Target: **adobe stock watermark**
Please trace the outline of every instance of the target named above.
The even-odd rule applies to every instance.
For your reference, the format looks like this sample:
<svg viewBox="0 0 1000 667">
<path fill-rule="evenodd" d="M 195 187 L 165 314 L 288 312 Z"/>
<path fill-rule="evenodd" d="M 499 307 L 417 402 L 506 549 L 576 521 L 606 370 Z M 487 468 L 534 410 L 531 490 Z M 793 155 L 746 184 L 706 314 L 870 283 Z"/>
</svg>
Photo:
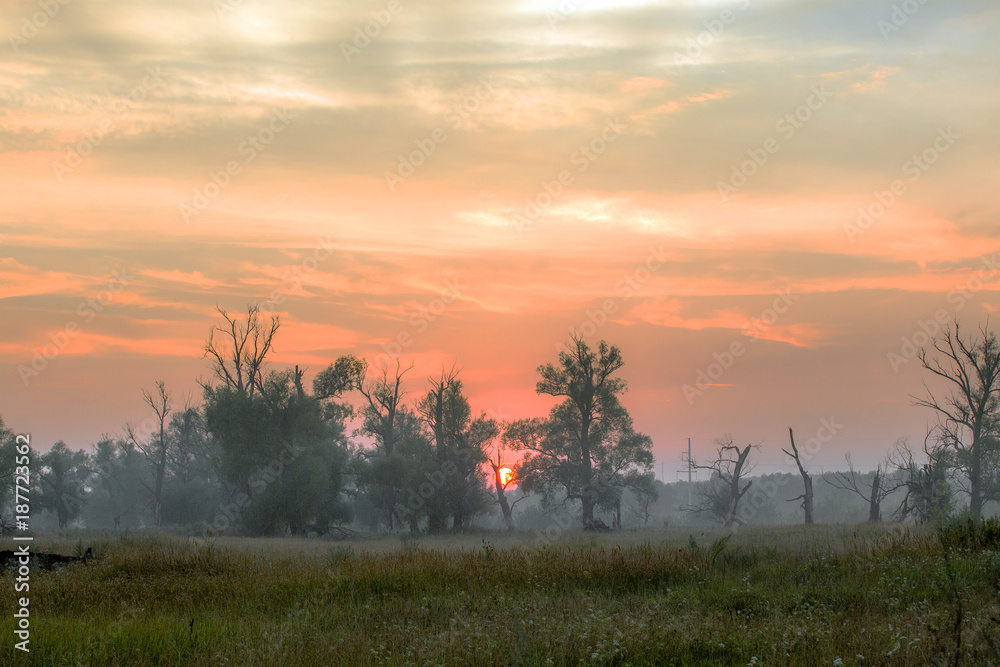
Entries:
<svg viewBox="0 0 1000 667">
<path fill-rule="evenodd" d="M 146 66 L 146 75 L 139 84 L 132 88 L 127 95 L 115 98 L 110 105 L 112 115 L 105 116 L 98 123 L 93 132 L 87 134 L 70 149 L 62 161 L 52 161 L 52 167 L 57 180 L 60 184 L 65 177 L 82 164 L 84 158 L 91 155 L 94 151 L 121 122 L 127 119 L 136 105 L 147 98 L 150 92 L 161 86 L 165 77 L 170 76 L 157 66 Z"/>
<path fill-rule="evenodd" d="M 896 179 L 891 182 L 888 189 L 873 193 L 874 201 L 866 206 L 858 208 L 856 221 L 844 225 L 845 234 L 851 243 L 855 243 L 857 238 L 870 229 L 901 197 L 907 193 L 910 185 L 914 184 L 937 163 L 941 156 L 949 150 L 961 136 L 950 127 L 939 128 L 937 136 L 929 147 L 917 154 L 912 155 L 901 167 L 902 174 L 909 177 L 909 183 L 902 179 Z"/>
<path fill-rule="evenodd" d="M 750 0 L 742 0 L 735 11 L 731 8 L 726 8 L 720 11 L 716 17 L 709 19 L 705 19 L 702 23 L 705 29 L 692 38 L 688 38 L 684 46 L 684 53 L 675 55 L 674 63 L 676 71 L 686 66 L 696 64 L 710 47 L 722 36 L 729 26 L 735 23 L 738 16 L 737 11 L 744 11 L 751 5 Z"/>
<path fill-rule="evenodd" d="M 461 284 L 457 278 L 449 278 L 445 283 L 444 288 L 440 291 L 439 296 L 430 301 L 426 306 L 422 305 L 418 306 L 416 312 L 412 313 L 408 319 L 408 323 L 411 329 L 417 334 L 425 332 L 434 321 L 443 314 L 450 305 L 460 298 L 464 290 L 468 289 L 467 285 Z M 390 342 L 381 344 L 382 351 L 375 360 L 378 366 L 388 365 L 394 357 L 398 357 L 404 349 L 412 345 L 415 340 L 414 334 L 408 329 L 403 329 Z"/>
<path fill-rule="evenodd" d="M 398 186 L 411 176 L 436 153 L 438 147 L 448 140 L 448 129 L 439 126 L 434 128 L 427 137 L 414 140 L 415 149 L 406 154 L 399 154 L 397 166 L 394 171 L 385 171 L 384 175 L 389 192 L 394 192 Z M 493 74 L 481 78 L 474 92 L 464 98 L 443 114 L 443 120 L 453 130 L 459 128 L 464 120 L 468 120 L 480 109 L 481 105 L 490 99 L 495 93 Z"/>
<path fill-rule="evenodd" d="M 208 209 L 210 205 L 231 183 L 234 178 L 242 173 L 243 168 L 251 163 L 290 125 L 291 120 L 297 115 L 285 108 L 274 110 L 266 125 L 253 134 L 247 136 L 239 145 L 236 152 L 238 157 L 227 161 L 220 171 L 209 171 L 208 179 L 202 187 L 195 188 L 191 200 L 179 203 L 179 212 L 185 223 L 190 223 L 192 219 Z"/>
<path fill-rule="evenodd" d="M 649 248 L 649 253 L 644 262 L 617 281 L 614 286 L 616 297 L 605 299 L 600 308 L 594 311 L 586 310 L 584 319 L 578 324 L 569 328 L 567 340 L 555 345 L 556 352 L 572 352 L 574 348 L 573 338 L 591 338 L 608 322 L 610 317 L 619 311 L 620 301 L 630 299 L 652 277 L 653 273 L 661 268 L 669 257 L 662 245 L 657 248 Z"/>
<path fill-rule="evenodd" d="M 888 19 L 879 19 L 876 24 L 882 36 L 884 41 L 888 41 L 889 35 L 902 29 L 928 0 L 903 0 L 903 2 L 892 5 L 892 10 Z"/>
<path fill-rule="evenodd" d="M 88 298 L 78 304 L 75 311 L 79 317 L 66 323 L 62 329 L 48 333 L 48 337 L 50 342 L 38 348 L 33 349 L 31 361 L 26 364 L 19 364 L 17 370 L 22 383 L 26 386 L 49 366 L 50 362 L 60 355 L 68 345 L 82 330 L 82 324 L 89 324 L 114 301 L 116 295 L 128 286 L 135 276 L 128 273 L 125 267 L 112 272 L 107 281 L 106 288 L 93 297 Z"/>
<path fill-rule="evenodd" d="M 803 104 L 785 115 L 776 122 L 774 128 L 778 135 L 767 138 L 760 146 L 746 150 L 747 159 L 738 164 L 731 165 L 728 181 L 717 181 L 717 189 L 723 202 L 728 201 L 730 195 L 736 194 L 782 147 L 782 142 L 791 140 L 815 115 L 833 97 L 833 93 L 827 90 L 825 84 L 810 87 L 811 93 Z"/>
<path fill-rule="evenodd" d="M 695 398 L 700 397 L 710 388 L 717 385 L 718 380 L 735 365 L 736 361 L 746 353 L 748 346 L 740 338 L 731 342 L 729 346 L 721 352 L 713 352 L 713 361 L 704 368 L 698 369 L 694 385 L 688 384 L 683 385 L 682 391 L 689 405 L 693 405 Z M 788 288 L 783 292 L 779 292 L 770 306 L 755 317 L 749 319 L 741 329 L 742 336 L 753 341 L 761 339 L 764 332 L 778 321 L 780 315 L 787 313 L 795 301 L 799 299 L 800 295 L 792 294 Z"/>
<path fill-rule="evenodd" d="M 950 311 L 944 308 L 937 309 L 929 319 L 917 321 L 917 328 L 909 335 L 902 337 L 900 348 L 887 353 L 887 360 L 894 373 L 898 373 L 900 368 L 918 355 L 922 349 L 932 341 L 935 336 L 944 332 L 949 324 L 954 320 L 956 314 L 963 309 L 972 297 L 988 283 L 997 277 L 1000 267 L 996 254 L 982 258 L 982 263 L 973 276 L 947 293 L 945 297 L 947 303 L 952 307 Z"/>
<path fill-rule="evenodd" d="M 21 47 L 26 45 L 32 39 L 38 35 L 40 31 L 48 25 L 50 21 L 60 13 L 63 7 L 69 4 L 70 0 L 37 0 L 37 4 L 40 9 L 29 16 L 22 16 L 21 23 L 21 29 L 17 33 L 9 31 L 8 38 L 14 53 L 19 53 Z"/>
<path fill-rule="evenodd" d="M 556 201 L 575 180 L 575 174 L 568 169 L 562 169 L 550 180 L 543 180 L 539 191 L 533 196 L 528 198 L 521 212 L 514 214 L 511 224 L 518 232 L 533 224 L 542 213 Z M 583 173 L 622 135 L 626 127 L 617 116 L 613 119 L 607 119 L 599 134 L 578 147 L 569 157 L 570 164 L 576 168 L 577 173 Z"/>
</svg>

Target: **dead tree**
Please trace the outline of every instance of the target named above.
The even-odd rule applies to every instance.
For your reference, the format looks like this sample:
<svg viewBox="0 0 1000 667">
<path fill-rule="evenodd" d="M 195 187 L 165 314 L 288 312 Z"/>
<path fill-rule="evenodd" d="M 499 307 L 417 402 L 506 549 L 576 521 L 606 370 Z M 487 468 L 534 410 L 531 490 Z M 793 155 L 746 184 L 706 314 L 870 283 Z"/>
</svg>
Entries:
<svg viewBox="0 0 1000 667">
<path fill-rule="evenodd" d="M 261 320 L 259 305 L 249 305 L 246 322 L 229 316 L 226 310 L 217 306 L 218 311 L 225 321 L 225 325 L 214 325 L 204 349 L 204 356 L 211 359 L 215 375 L 231 389 L 246 393 L 252 398 L 255 392 L 264 393 L 264 366 L 266 358 L 271 349 L 273 339 L 280 325 L 278 316 L 272 314 L 269 325 Z"/>
<path fill-rule="evenodd" d="M 804 492 L 801 496 L 787 500 L 790 502 L 801 500 L 805 515 L 805 524 L 814 524 L 814 518 L 813 512 L 814 506 L 813 484 L 811 476 L 807 473 L 802 464 L 800 455 L 795 444 L 794 439 L 793 430 L 789 426 L 789 433 L 792 451 L 782 450 L 785 454 L 794 459 L 804 483 Z"/>
<path fill-rule="evenodd" d="M 882 520 L 881 507 L 882 502 L 890 495 L 905 486 L 905 482 L 898 477 L 891 477 L 887 474 L 891 464 L 888 459 L 878 465 L 873 475 L 870 483 L 866 483 L 854 468 L 850 454 L 846 454 L 845 458 L 848 465 L 848 472 L 836 472 L 827 481 L 830 485 L 858 496 L 866 501 L 868 505 L 868 523 L 877 523 Z M 897 442 L 897 447 L 902 446 Z"/>
<path fill-rule="evenodd" d="M 701 501 L 687 510 L 695 512 L 709 512 L 722 522 L 724 526 L 730 527 L 739 522 L 737 515 L 740 501 L 752 485 L 752 480 L 742 483 L 743 477 L 753 469 L 749 461 L 751 450 L 760 445 L 749 444 L 744 448 L 735 445 L 731 435 L 727 435 L 716 441 L 718 447 L 716 458 L 709 464 L 693 464 L 693 468 L 708 470 L 712 472 L 712 481 L 701 495 Z"/>
<path fill-rule="evenodd" d="M 130 424 L 126 425 L 126 434 L 131 441 L 143 454 L 152 468 L 154 477 L 153 495 L 154 507 L 154 520 L 157 527 L 161 526 L 162 494 L 168 455 L 168 442 L 166 434 L 166 421 L 172 407 L 172 399 L 166 390 L 164 380 L 156 381 L 156 391 L 155 395 L 143 389 L 142 393 L 144 401 L 151 407 L 157 418 L 158 433 L 147 440 L 137 433 L 135 427 Z"/>
</svg>

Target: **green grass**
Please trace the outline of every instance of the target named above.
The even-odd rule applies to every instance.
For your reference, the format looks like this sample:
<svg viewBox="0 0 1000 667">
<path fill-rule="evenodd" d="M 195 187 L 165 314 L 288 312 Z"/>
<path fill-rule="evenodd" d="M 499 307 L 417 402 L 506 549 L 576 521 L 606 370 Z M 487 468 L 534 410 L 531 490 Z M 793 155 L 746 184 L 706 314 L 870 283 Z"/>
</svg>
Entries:
<svg viewBox="0 0 1000 667">
<path fill-rule="evenodd" d="M 997 586 L 1000 581 L 1000 553 L 986 548 L 952 548 L 947 566 L 940 540 L 930 531 L 889 527 L 742 528 L 726 540 L 724 532 L 645 531 L 598 536 L 575 532 L 541 549 L 530 536 L 478 535 L 412 539 L 386 538 L 340 542 L 313 540 L 188 540 L 163 536 L 93 541 L 98 559 L 63 572 L 34 572 L 31 579 L 31 654 L 14 650 L 12 617 L 4 614 L 3 664 L 70 665 L 507 665 L 511 664 L 766 665 L 878 664 L 953 664 L 957 602 L 962 601 L 962 664 L 1000 664 Z M 72 553 L 78 538 L 36 544 Z M 14 598 L 11 576 L 0 581 Z"/>
</svg>

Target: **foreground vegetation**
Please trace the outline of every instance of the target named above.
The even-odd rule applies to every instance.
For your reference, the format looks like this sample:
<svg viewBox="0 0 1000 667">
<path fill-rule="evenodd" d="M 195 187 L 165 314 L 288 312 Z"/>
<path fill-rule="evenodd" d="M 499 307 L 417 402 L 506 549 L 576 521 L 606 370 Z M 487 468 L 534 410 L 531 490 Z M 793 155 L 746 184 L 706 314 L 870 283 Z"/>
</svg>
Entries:
<svg viewBox="0 0 1000 667">
<path fill-rule="evenodd" d="M 135 538 L 96 542 L 97 560 L 60 572 L 33 572 L 31 582 L 31 654 L 14 651 L 11 615 L 3 616 L 3 663 L 82 665 L 515 664 L 733 664 L 953 664 L 961 633 L 961 664 L 1000 664 L 997 586 L 1000 581 L 1000 557 L 993 536 L 952 530 L 945 550 L 938 533 L 914 527 L 814 527 L 694 533 L 651 531 L 596 536 L 580 532 L 543 545 L 532 536 L 466 535 L 412 539 L 384 538 L 357 541 Z M 73 541 L 37 545 L 72 552 Z"/>
</svg>

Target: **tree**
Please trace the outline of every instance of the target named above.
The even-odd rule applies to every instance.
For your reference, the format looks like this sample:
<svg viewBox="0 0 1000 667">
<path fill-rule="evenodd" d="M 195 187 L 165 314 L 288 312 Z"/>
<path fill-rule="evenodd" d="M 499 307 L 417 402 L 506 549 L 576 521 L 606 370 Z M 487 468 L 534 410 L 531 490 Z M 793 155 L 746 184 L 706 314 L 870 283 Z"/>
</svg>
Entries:
<svg viewBox="0 0 1000 667">
<path fill-rule="evenodd" d="M 805 524 L 813 524 L 813 488 L 812 479 L 802 465 L 801 458 L 794 441 L 793 429 L 789 426 L 789 433 L 792 451 L 782 450 L 785 454 L 794 459 L 804 483 L 804 493 L 800 496 L 789 500 L 790 503 L 801 499 L 805 515 Z"/>
<path fill-rule="evenodd" d="M 896 450 L 888 457 L 889 464 L 897 470 L 906 491 L 905 495 L 895 513 L 897 519 L 904 520 L 912 515 L 919 523 L 926 523 L 936 519 L 949 516 L 952 511 L 952 493 L 948 478 L 954 464 L 955 451 L 939 443 L 931 445 L 932 432 L 929 431 L 924 442 L 924 451 L 927 459 L 926 463 L 920 464 L 916 462 L 912 451 L 906 442 L 897 443 Z"/>
<path fill-rule="evenodd" d="M 157 527 L 161 527 L 162 517 L 162 508 L 163 486 L 166 472 L 168 443 L 166 435 L 166 428 L 167 418 L 172 408 L 172 400 L 165 388 L 165 383 L 161 380 L 156 382 L 156 395 L 143 389 L 142 394 L 144 401 L 153 409 L 157 423 L 157 433 L 148 440 L 141 438 L 133 425 L 127 425 L 126 430 L 128 437 L 143 454 L 152 469 L 154 481 L 153 492 L 154 514 L 154 522 Z"/>
<path fill-rule="evenodd" d="M 494 438 L 487 455 L 488 463 L 492 472 L 492 481 L 497 504 L 500 506 L 503 518 L 508 530 L 513 531 L 515 527 L 513 516 L 513 509 L 516 504 L 528 496 L 522 491 L 521 497 L 511 502 L 507 498 L 506 493 L 508 488 L 518 480 L 512 462 L 506 459 L 505 453 L 512 450 L 508 434 L 509 424 L 500 424 L 498 437 Z"/>
<path fill-rule="evenodd" d="M 224 325 L 214 325 L 204 348 L 204 356 L 210 358 L 215 376 L 231 389 L 245 392 L 252 398 L 257 391 L 263 391 L 266 358 L 271 349 L 273 339 L 281 324 L 277 315 L 272 315 L 269 323 L 262 322 L 259 305 L 248 305 L 246 321 L 229 316 L 226 310 L 217 305 L 217 310 L 225 321 Z"/>
<path fill-rule="evenodd" d="M 730 527 L 739 521 L 737 514 L 740 502 L 753 483 L 752 479 L 742 484 L 743 479 L 752 469 L 749 457 L 752 450 L 760 445 L 749 444 L 744 448 L 735 445 L 732 436 L 728 434 L 716 441 L 717 451 L 715 459 L 707 464 L 694 463 L 692 467 L 711 471 L 712 479 L 702 492 L 700 502 L 688 510 L 695 512 L 709 512 L 726 527 Z"/>
<path fill-rule="evenodd" d="M 652 517 L 653 507 L 659 496 L 659 492 L 654 478 L 651 474 L 641 476 L 642 483 L 632 487 L 632 499 L 628 506 L 629 510 L 641 521 L 644 527 L 648 526 L 648 521 Z"/>
<path fill-rule="evenodd" d="M 604 509 L 614 513 L 614 526 L 620 528 L 622 524 L 621 510 L 623 495 L 629 490 L 636 492 L 655 492 L 652 469 L 653 465 L 652 442 L 649 436 L 634 431 L 630 417 L 625 417 L 620 422 L 612 441 L 614 446 L 597 448 L 594 453 L 595 473 L 595 482 L 594 487 L 597 491 L 597 505 Z"/>
<path fill-rule="evenodd" d="M 119 528 L 123 525 L 127 527 L 141 527 L 143 523 L 143 509 L 148 498 L 148 486 L 146 482 L 148 467 L 143 455 L 130 440 L 112 438 L 105 434 L 94 446 L 88 466 L 91 477 L 92 492 L 88 497 L 87 507 L 88 525 Z"/>
<path fill-rule="evenodd" d="M 438 467 L 442 467 L 452 456 L 459 442 L 457 438 L 467 426 L 471 415 L 471 407 L 463 394 L 457 368 L 453 366 L 449 372 L 442 371 L 439 379 L 429 378 L 430 388 L 423 398 L 417 403 L 417 411 L 432 432 L 435 450 L 435 456 Z M 433 533 L 439 532 L 446 527 L 448 508 L 444 492 L 435 495 L 428 509 L 428 530 Z"/>
<path fill-rule="evenodd" d="M 628 390 L 625 381 L 614 376 L 625 365 L 619 348 L 601 341 L 596 351 L 591 350 L 582 337 L 573 336 L 571 347 L 559 354 L 559 365 L 541 364 L 537 370 L 541 377 L 536 386 L 537 393 L 565 399 L 552 408 L 547 424 L 536 435 L 527 432 L 540 426 L 530 421 L 520 424 L 514 432 L 527 437 L 520 440 L 528 454 L 519 467 L 519 476 L 527 489 L 538 488 L 548 495 L 556 486 L 564 491 L 568 500 L 579 500 L 582 505 L 582 522 L 585 529 L 594 526 L 594 509 L 598 501 L 594 466 L 595 454 L 617 447 L 612 437 L 626 429 L 625 422 L 631 421 L 618 396 Z"/>
<path fill-rule="evenodd" d="M 3 481 L 3 486 L 0 490 L 0 527 L 5 528 L 13 524 L 13 517 L 9 523 L 5 517 L 8 507 L 13 505 L 15 485 L 16 456 L 16 436 L 13 431 L 6 427 L 2 415 L 0 415 L 0 477 Z"/>
<path fill-rule="evenodd" d="M 368 365 L 364 364 L 355 386 L 366 402 L 361 409 L 362 424 L 359 431 L 363 434 L 375 439 L 375 452 L 363 455 L 369 459 L 371 455 L 388 457 L 392 456 L 404 433 L 400 423 L 406 410 L 403 400 L 406 392 L 403 386 L 403 376 L 414 367 L 412 363 L 404 370 L 397 358 L 395 371 L 390 375 L 388 364 L 383 365 L 373 379 L 368 378 Z M 364 478 L 370 481 L 376 480 L 380 487 L 378 505 L 383 515 L 383 519 L 392 531 L 398 528 L 397 505 L 400 488 L 388 475 L 376 474 Z M 380 463 L 379 470 L 386 466 Z"/>
<path fill-rule="evenodd" d="M 990 458 L 988 450 L 992 448 L 997 433 L 1000 408 L 1000 345 L 995 334 L 987 329 L 988 323 L 980 328 L 979 335 L 965 340 L 961 337 L 959 324 L 956 319 L 953 333 L 950 328 L 933 340 L 933 348 L 937 354 L 931 359 L 926 348 L 921 350 L 919 357 L 925 370 L 948 383 L 953 391 L 943 400 L 939 400 L 924 382 L 926 398 L 914 398 L 915 405 L 933 410 L 940 419 L 941 442 L 955 451 L 957 465 L 967 477 L 970 500 L 970 513 L 976 519 L 981 518 L 983 505 L 990 500 L 1000 500 L 1000 489 L 988 483 L 991 475 L 986 468 Z"/>
<path fill-rule="evenodd" d="M 39 500 L 39 507 L 56 514 L 60 530 L 64 528 L 79 515 L 86 496 L 89 473 L 87 453 L 80 451 L 70 450 L 63 441 L 59 441 L 47 452 L 37 457 L 39 486 L 41 493 Z"/>
<path fill-rule="evenodd" d="M 207 429 L 202 411 L 187 405 L 183 410 L 173 413 L 166 433 L 168 459 L 163 497 L 163 522 L 169 524 L 188 524 L 210 521 L 212 509 L 224 502 L 223 482 L 214 463 L 218 453 L 216 445 Z"/>
<path fill-rule="evenodd" d="M 873 474 L 869 483 L 865 483 L 860 475 L 855 471 L 850 454 L 846 454 L 845 458 L 848 466 L 848 472 L 836 472 L 826 480 L 831 486 L 858 496 L 868 502 L 868 523 L 877 523 L 882 521 L 881 504 L 886 498 L 906 485 L 905 481 L 898 475 L 890 476 L 888 471 L 891 466 L 891 455 L 886 461 L 879 464 Z M 900 451 L 906 447 L 905 441 L 898 441 L 895 450 Z"/>
<path fill-rule="evenodd" d="M 281 372 L 271 372 L 254 393 L 223 386 L 207 389 L 205 400 L 205 422 L 218 446 L 218 465 L 230 497 L 229 506 L 216 517 L 218 529 L 224 529 L 234 522 L 246 533 L 257 535 L 292 534 L 305 535 L 313 526 L 328 530 L 336 522 L 346 520 L 349 514 L 340 497 L 347 460 L 344 424 L 338 419 L 326 419 L 321 403 L 302 389 L 299 377 L 291 369 Z"/>
<path fill-rule="evenodd" d="M 486 511 L 492 503 L 491 495 L 488 490 L 484 464 L 488 462 L 487 447 L 499 434 L 499 424 L 482 413 L 466 426 L 453 434 L 457 445 L 447 458 L 442 468 L 446 475 L 448 495 L 448 502 L 454 528 L 463 528 L 473 517 Z"/>
<path fill-rule="evenodd" d="M 341 498 L 347 457 L 344 411 L 324 406 L 316 396 L 308 395 L 302 384 L 303 371 L 298 368 L 278 372 L 266 370 L 267 357 L 280 322 L 273 315 L 269 327 L 261 321 L 258 306 L 249 306 L 246 322 L 229 317 L 223 309 L 218 310 L 227 324 L 214 327 L 205 348 L 220 386 L 205 385 L 205 424 L 217 447 L 217 467 L 230 503 L 216 514 L 211 526 L 224 530 L 234 523 L 249 534 L 305 534 L 312 529 L 327 530 L 350 515 Z"/>
</svg>

